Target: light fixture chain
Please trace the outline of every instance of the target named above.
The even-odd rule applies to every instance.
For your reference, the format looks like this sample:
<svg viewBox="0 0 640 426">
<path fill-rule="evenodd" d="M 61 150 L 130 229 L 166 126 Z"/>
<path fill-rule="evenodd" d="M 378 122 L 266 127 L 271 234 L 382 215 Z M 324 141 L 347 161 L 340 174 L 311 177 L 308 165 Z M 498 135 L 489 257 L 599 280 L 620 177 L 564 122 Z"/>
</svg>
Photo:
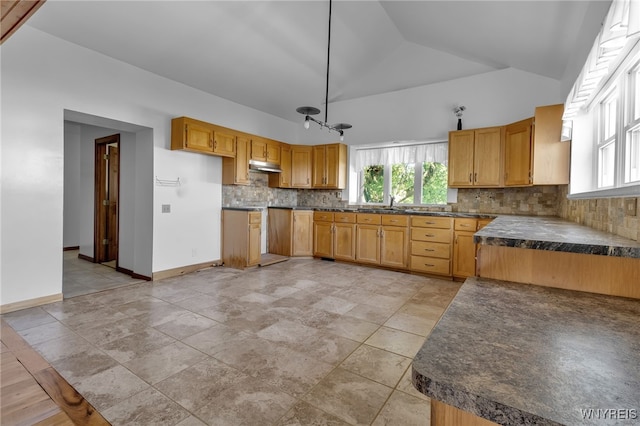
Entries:
<svg viewBox="0 0 640 426">
<path fill-rule="evenodd" d="M 329 0 L 329 9 L 328 32 L 328 40 L 327 59 L 326 78 L 325 101 L 325 118 L 324 122 L 328 124 L 328 99 L 329 81 L 330 59 L 331 34 L 331 28 L 332 6 L 332 0 Z"/>
</svg>

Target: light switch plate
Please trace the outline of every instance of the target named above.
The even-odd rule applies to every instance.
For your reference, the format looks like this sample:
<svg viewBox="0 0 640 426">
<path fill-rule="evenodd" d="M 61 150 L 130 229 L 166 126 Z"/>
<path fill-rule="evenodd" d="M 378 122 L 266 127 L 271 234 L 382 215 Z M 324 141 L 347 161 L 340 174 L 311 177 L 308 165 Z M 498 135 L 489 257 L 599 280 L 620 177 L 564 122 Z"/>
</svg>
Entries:
<svg viewBox="0 0 640 426">
<path fill-rule="evenodd" d="M 162 204 L 162 213 L 169 213 L 171 212 L 171 208 L 170 204 Z"/>
<path fill-rule="evenodd" d="M 624 205 L 625 215 L 628 216 L 636 216 L 637 214 L 637 199 L 635 198 L 624 199 Z"/>
</svg>

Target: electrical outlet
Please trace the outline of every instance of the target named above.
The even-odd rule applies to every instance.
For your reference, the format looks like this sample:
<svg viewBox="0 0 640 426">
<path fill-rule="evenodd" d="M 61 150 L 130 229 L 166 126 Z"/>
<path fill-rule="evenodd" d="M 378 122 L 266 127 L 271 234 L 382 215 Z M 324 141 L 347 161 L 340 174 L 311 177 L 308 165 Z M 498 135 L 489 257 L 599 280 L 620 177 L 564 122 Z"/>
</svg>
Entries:
<svg viewBox="0 0 640 426">
<path fill-rule="evenodd" d="M 162 204 L 162 213 L 169 213 L 171 212 L 171 208 L 170 204 Z"/>
<path fill-rule="evenodd" d="M 634 198 L 624 199 L 624 207 L 625 215 L 628 216 L 636 216 L 637 214 L 637 199 Z"/>
</svg>

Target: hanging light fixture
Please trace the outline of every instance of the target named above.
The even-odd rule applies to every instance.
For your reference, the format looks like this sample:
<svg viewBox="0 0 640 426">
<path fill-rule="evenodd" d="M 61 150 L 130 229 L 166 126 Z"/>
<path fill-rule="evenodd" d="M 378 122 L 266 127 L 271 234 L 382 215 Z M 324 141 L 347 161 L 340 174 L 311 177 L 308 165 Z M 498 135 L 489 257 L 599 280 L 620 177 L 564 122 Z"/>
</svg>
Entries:
<svg viewBox="0 0 640 426">
<path fill-rule="evenodd" d="M 326 128 L 330 131 L 336 131 L 340 136 L 340 141 L 344 140 L 344 130 L 351 128 L 352 126 L 346 123 L 339 123 L 331 125 L 327 123 L 328 109 L 328 97 L 329 75 L 331 35 L 332 0 L 329 0 L 328 42 L 327 57 L 326 79 L 325 100 L 325 114 L 324 121 L 321 121 L 311 116 L 321 113 L 318 108 L 307 106 L 298 107 L 296 111 L 301 114 L 305 115 L 304 128 L 309 130 L 311 121 L 312 122 L 316 123 L 322 127 Z"/>
</svg>

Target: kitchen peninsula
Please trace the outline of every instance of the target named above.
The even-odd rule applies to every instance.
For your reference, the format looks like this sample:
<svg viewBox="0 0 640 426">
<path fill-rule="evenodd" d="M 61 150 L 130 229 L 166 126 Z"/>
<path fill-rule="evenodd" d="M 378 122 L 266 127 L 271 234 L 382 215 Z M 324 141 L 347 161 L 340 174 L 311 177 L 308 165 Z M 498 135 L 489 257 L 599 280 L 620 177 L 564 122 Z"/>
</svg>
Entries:
<svg viewBox="0 0 640 426">
<path fill-rule="evenodd" d="M 474 236 L 480 246 L 478 265 L 479 277 L 467 279 L 414 359 L 412 377 L 415 387 L 431 398 L 432 425 L 476 425 L 636 424 L 639 418 L 640 366 L 640 243 L 553 218 L 500 216 Z"/>
</svg>

